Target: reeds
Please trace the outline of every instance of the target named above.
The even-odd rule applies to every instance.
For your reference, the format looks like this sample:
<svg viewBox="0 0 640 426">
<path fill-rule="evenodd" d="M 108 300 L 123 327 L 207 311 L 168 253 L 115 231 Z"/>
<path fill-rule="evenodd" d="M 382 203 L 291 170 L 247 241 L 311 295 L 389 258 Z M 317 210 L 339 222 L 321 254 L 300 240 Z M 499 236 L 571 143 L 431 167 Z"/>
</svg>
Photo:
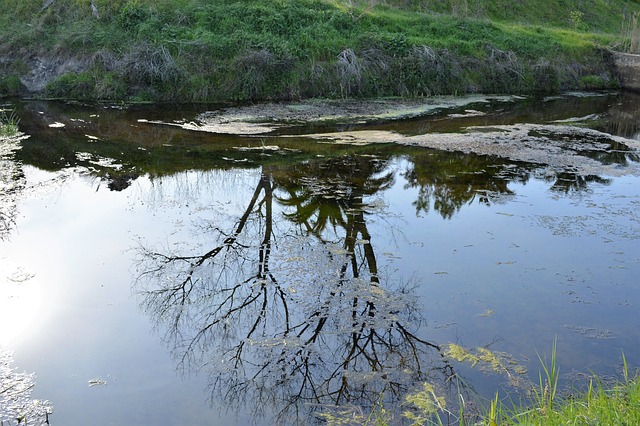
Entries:
<svg viewBox="0 0 640 426">
<path fill-rule="evenodd" d="M 628 53 L 636 54 L 640 53 L 640 31 L 638 28 L 638 12 L 635 12 L 628 16 L 623 14 L 622 21 L 622 34 L 623 42 L 621 51 Z"/>
</svg>

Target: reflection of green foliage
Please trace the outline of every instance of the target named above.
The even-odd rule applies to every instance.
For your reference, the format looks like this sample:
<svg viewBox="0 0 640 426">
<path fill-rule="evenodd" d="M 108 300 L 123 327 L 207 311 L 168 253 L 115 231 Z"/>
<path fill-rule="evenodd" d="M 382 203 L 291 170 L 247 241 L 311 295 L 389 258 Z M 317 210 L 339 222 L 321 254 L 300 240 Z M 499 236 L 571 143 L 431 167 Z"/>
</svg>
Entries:
<svg viewBox="0 0 640 426">
<path fill-rule="evenodd" d="M 288 191 L 287 197 L 281 195 L 278 199 L 281 204 L 290 207 L 295 207 L 295 212 L 286 215 L 289 219 L 298 224 L 305 226 L 308 231 L 315 235 L 320 235 L 329 225 L 334 228 L 338 226 L 344 227 L 348 221 L 347 216 L 354 209 L 362 209 L 362 197 L 371 196 L 389 187 L 393 180 L 393 173 L 388 172 L 379 177 L 375 175 L 384 171 L 386 161 L 373 161 L 369 158 L 358 156 L 350 156 L 329 161 L 317 162 L 311 162 L 284 169 L 286 173 L 277 175 L 278 182 Z"/>
<path fill-rule="evenodd" d="M 417 213 L 423 212 L 428 214 L 433 204 L 433 209 L 446 219 L 452 218 L 464 205 L 469 204 L 476 200 L 483 204 L 489 205 L 495 202 L 499 202 L 502 196 L 514 194 L 508 187 L 510 179 L 498 175 L 500 168 L 496 166 L 497 160 L 478 156 L 459 153 L 439 153 L 425 150 L 414 155 L 412 167 L 403 174 L 407 182 L 404 188 L 419 188 L 418 197 L 413 204 L 416 208 Z M 527 176 L 520 176 L 516 175 L 509 178 L 527 180 Z"/>
</svg>

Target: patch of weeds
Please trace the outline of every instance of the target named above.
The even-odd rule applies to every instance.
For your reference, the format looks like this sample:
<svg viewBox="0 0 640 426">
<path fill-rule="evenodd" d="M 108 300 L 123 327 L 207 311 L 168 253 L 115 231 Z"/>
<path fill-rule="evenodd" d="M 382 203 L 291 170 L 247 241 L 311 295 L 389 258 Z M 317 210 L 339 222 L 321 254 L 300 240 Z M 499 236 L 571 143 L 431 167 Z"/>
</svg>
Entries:
<svg viewBox="0 0 640 426">
<path fill-rule="evenodd" d="M 360 407 L 350 406 L 339 406 L 325 407 L 324 412 L 317 414 L 317 416 L 329 425 L 334 426 L 361 425 L 374 426 L 385 426 L 392 423 L 393 417 L 385 407 L 383 403 L 379 400 L 367 416 Z M 380 395 L 382 400 L 384 395 Z"/>
<path fill-rule="evenodd" d="M 18 125 L 20 120 L 16 114 L 14 110 L 9 113 L 4 110 L 0 110 L 0 137 L 10 137 L 16 135 L 18 132 Z"/>
<path fill-rule="evenodd" d="M 116 18 L 118 24 L 124 29 L 128 31 L 133 31 L 142 23 L 147 19 L 149 13 L 147 8 L 142 5 L 139 1 L 134 1 L 130 2 L 127 2 L 122 8 Z"/>
<path fill-rule="evenodd" d="M 285 93 L 294 64 L 293 58 L 277 56 L 267 49 L 251 51 L 237 57 L 229 67 L 229 94 L 231 98 L 241 101 L 281 97 Z"/>
<path fill-rule="evenodd" d="M 52 98 L 65 98 L 86 100 L 95 98 L 95 82 L 93 76 L 87 72 L 82 72 L 80 73 L 70 73 L 62 75 L 48 83 L 45 89 L 45 96 Z"/>
<path fill-rule="evenodd" d="M 126 97 L 127 87 L 123 79 L 117 74 L 113 72 L 109 72 L 102 75 L 100 79 L 95 82 L 95 95 L 98 99 L 117 100 L 121 100 Z"/>
<path fill-rule="evenodd" d="M 612 81 L 596 75 L 588 75 L 580 78 L 580 85 L 582 89 L 587 90 L 601 90 L 608 89 L 612 88 Z"/>
<path fill-rule="evenodd" d="M 533 67 L 532 77 L 533 75 L 533 91 L 539 93 L 557 93 L 561 87 L 559 74 L 557 69 L 547 62 L 544 61 Z"/>
</svg>

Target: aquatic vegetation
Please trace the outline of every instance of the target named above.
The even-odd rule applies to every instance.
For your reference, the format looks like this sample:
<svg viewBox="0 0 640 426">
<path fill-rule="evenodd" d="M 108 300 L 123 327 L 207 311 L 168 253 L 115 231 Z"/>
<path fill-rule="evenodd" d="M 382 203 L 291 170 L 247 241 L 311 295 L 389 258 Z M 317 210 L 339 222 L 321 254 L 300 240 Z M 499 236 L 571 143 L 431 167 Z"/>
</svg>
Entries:
<svg viewBox="0 0 640 426">
<path fill-rule="evenodd" d="M 406 397 L 406 402 L 416 409 L 414 410 L 407 410 L 402 414 L 411 421 L 413 425 L 438 424 L 442 424 L 441 419 L 435 414 L 446 410 L 446 402 L 444 397 L 436 393 L 433 385 L 425 382 L 421 390 Z"/>
<path fill-rule="evenodd" d="M 523 366 L 511 355 L 504 352 L 495 352 L 483 347 L 479 347 L 471 350 L 456 344 L 451 343 L 443 346 L 443 354 L 448 357 L 458 362 L 467 363 L 485 372 L 503 374 L 509 379 L 509 384 L 516 388 L 527 388 L 527 383 L 523 376 L 527 373 L 527 369 Z"/>
</svg>

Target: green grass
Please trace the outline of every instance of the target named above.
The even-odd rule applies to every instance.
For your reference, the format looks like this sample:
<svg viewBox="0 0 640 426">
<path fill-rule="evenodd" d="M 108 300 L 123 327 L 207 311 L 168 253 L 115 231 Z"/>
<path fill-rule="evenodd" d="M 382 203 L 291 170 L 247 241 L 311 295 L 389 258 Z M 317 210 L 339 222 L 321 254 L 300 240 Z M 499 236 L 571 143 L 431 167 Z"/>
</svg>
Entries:
<svg viewBox="0 0 640 426">
<path fill-rule="evenodd" d="M 19 119 L 14 112 L 7 113 L 7 111 L 0 109 L 0 138 L 5 137 L 9 137 L 13 136 L 17 134 L 19 129 L 18 130 Z"/>
<path fill-rule="evenodd" d="M 515 392 L 501 399 L 498 392 L 486 405 L 479 402 L 469 405 L 462 395 L 460 379 L 456 374 L 449 379 L 453 382 L 448 386 L 454 389 L 458 396 L 451 401 L 439 392 L 437 387 L 425 382 L 422 388 L 408 395 L 405 399 L 403 417 L 414 426 L 442 426 L 446 424 L 495 426 L 502 425 L 543 425 L 547 426 L 574 425 L 640 425 L 640 376 L 631 373 L 623 353 L 622 379 L 606 385 L 595 375 L 590 378 L 584 391 L 573 389 L 568 392 L 559 392 L 559 372 L 556 355 L 557 347 L 554 339 L 550 360 L 539 355 L 540 365 L 539 382 L 519 389 L 520 400 L 514 401 Z M 511 376 L 518 367 L 516 362 L 506 354 L 492 352 L 485 348 L 469 350 L 455 344 L 445 345 L 444 357 L 450 360 L 471 365 L 484 371 L 491 371 Z M 347 411 L 326 417 L 328 424 L 376 425 L 383 426 L 400 423 L 399 419 L 379 403 L 370 413 L 354 417 Z M 480 411 L 473 407 L 477 404 L 481 405 Z"/>
<path fill-rule="evenodd" d="M 606 387 L 596 379 L 592 380 L 587 391 L 574 397 L 563 399 L 555 409 L 551 410 L 544 407 L 535 407 L 518 412 L 511 409 L 506 411 L 509 415 L 496 422 L 498 424 L 547 425 L 634 425 L 640 424 L 640 380 L 636 379 L 625 383 L 620 383 L 613 386 Z M 490 424 L 488 421 L 483 424 Z"/>
<path fill-rule="evenodd" d="M 604 385 L 597 376 L 591 377 L 586 391 L 577 391 L 570 394 L 562 395 L 557 392 L 558 376 L 555 355 L 555 341 L 550 364 L 541 360 L 544 373 L 540 377 L 540 387 L 537 391 L 533 404 L 529 407 L 518 407 L 512 404 L 503 404 L 496 399 L 492 404 L 493 417 L 484 421 L 486 425 L 500 424 L 527 425 L 634 425 L 640 424 L 640 378 L 636 375 L 631 378 L 626 359 L 623 353 L 623 379 L 613 384 Z"/>
<path fill-rule="evenodd" d="M 541 367 L 539 383 L 531 388 L 530 397 L 515 403 L 509 395 L 502 401 L 497 394 L 478 419 L 465 413 L 463 403 L 459 403 L 459 410 L 455 413 L 447 407 L 442 396 L 438 395 L 433 386 L 426 384 L 423 389 L 406 397 L 407 406 L 412 409 L 405 411 L 405 416 L 416 425 L 442 425 L 444 417 L 456 419 L 461 424 L 470 424 L 491 426 L 506 425 L 631 425 L 640 424 L 640 376 L 630 374 L 626 359 L 623 353 L 623 377 L 617 382 L 606 385 L 596 376 L 591 377 L 585 391 L 574 390 L 565 393 L 558 390 L 559 372 L 556 356 L 556 342 L 554 341 L 550 360 L 539 356 Z M 461 362 L 467 362 L 475 366 L 482 360 L 472 351 L 468 351 L 456 345 L 451 345 L 449 356 Z"/>
<path fill-rule="evenodd" d="M 95 19 L 86 0 L 58 0 L 43 10 L 41 0 L 0 0 L 0 53 L 14 62 L 26 63 L 33 55 L 75 58 L 85 65 L 79 73 L 71 73 L 51 82 L 45 96 L 85 99 L 129 99 L 179 101 L 207 101 L 285 99 L 325 96 L 332 97 L 416 96 L 475 92 L 530 93 L 580 88 L 580 81 L 587 76 L 591 84 L 602 82 L 602 88 L 610 87 L 614 79 L 605 48 L 623 44 L 624 18 L 640 10 L 639 3 L 623 0 L 590 2 L 588 6 L 577 0 L 519 0 L 442 0 L 373 2 L 338 0 L 155 0 L 95 0 L 101 18 Z M 11 63 L 0 63 L 0 79 L 11 74 Z"/>
</svg>

